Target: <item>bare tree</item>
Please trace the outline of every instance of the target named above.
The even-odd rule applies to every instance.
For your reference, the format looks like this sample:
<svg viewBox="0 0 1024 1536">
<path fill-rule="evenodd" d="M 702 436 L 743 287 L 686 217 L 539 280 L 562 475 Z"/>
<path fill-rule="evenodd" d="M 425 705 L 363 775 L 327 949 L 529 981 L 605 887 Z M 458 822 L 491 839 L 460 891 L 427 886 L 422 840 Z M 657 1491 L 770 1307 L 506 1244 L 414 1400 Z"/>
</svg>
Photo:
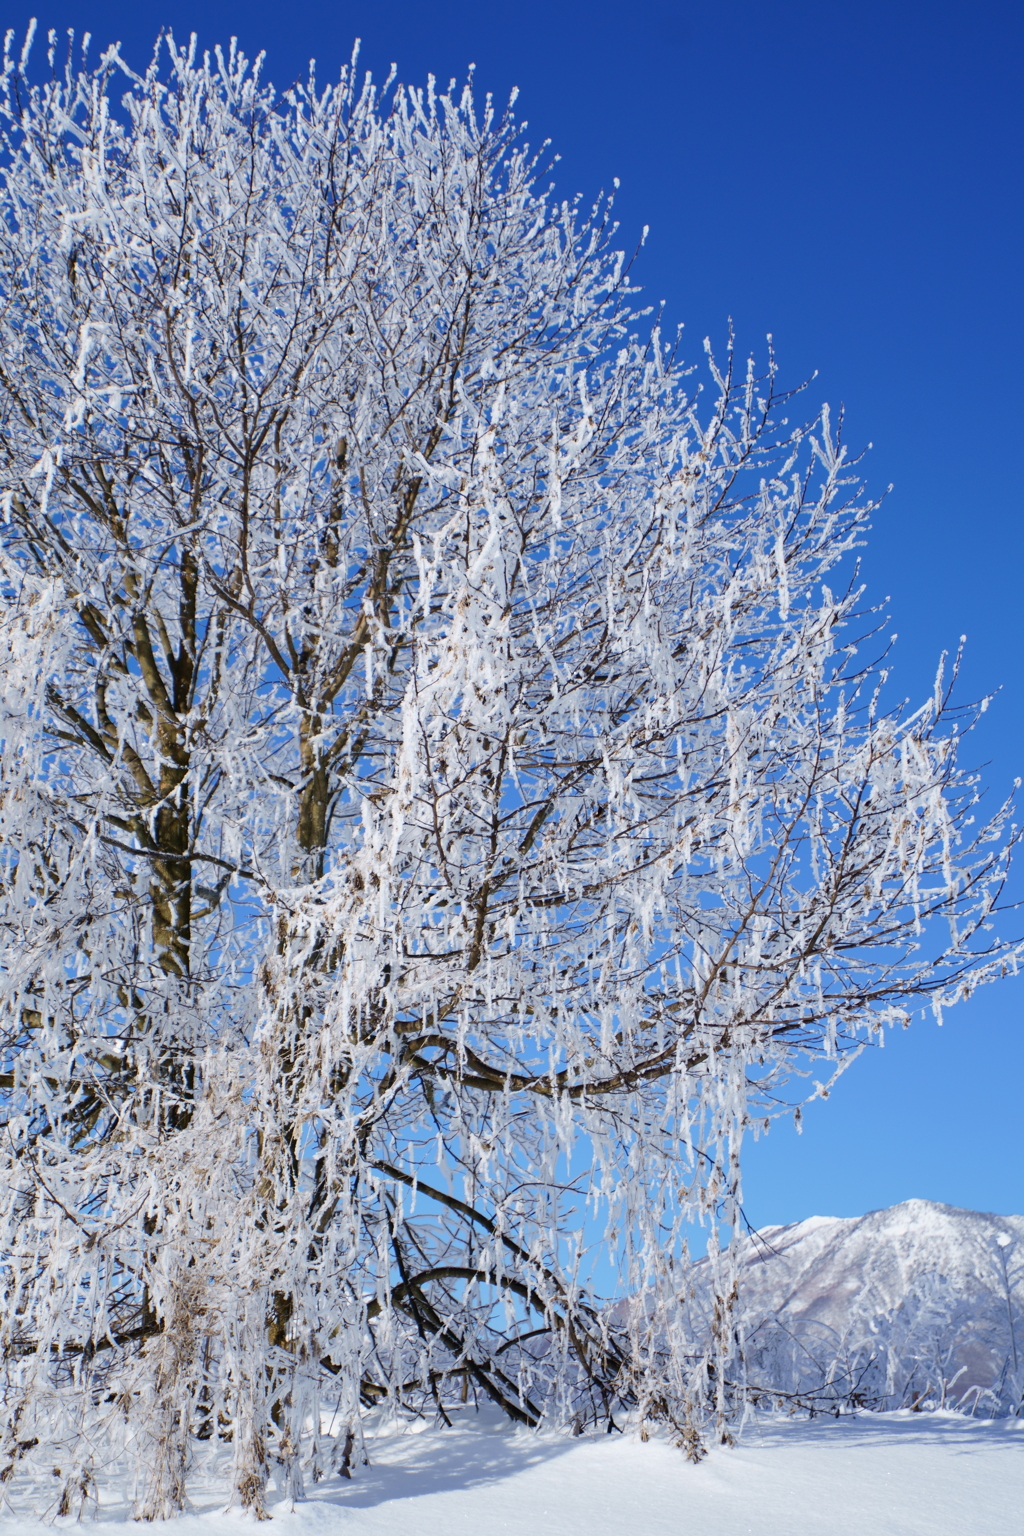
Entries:
<svg viewBox="0 0 1024 1536">
<path fill-rule="evenodd" d="M 672 345 L 643 331 L 606 204 L 587 215 L 545 193 L 511 116 L 429 85 L 380 95 L 352 69 L 276 98 L 236 51 L 211 59 L 168 42 L 145 76 L 112 53 L 32 85 L 24 58 L 4 61 L 0 266 L 3 699 L 0 831 L 3 1363 L 10 1475 L 20 1456 L 60 1458 L 70 1500 L 92 1484 L 95 1447 L 128 1447 L 145 1473 L 138 1510 L 152 1518 L 180 1508 L 197 1445 L 230 1439 L 240 1500 L 261 1514 L 268 1469 L 349 1472 L 367 1408 L 438 1412 L 482 1394 L 521 1423 L 665 1419 L 693 1450 L 707 1412 L 726 1414 L 725 1374 L 678 1322 L 684 1223 L 736 1200 L 743 1126 L 773 1109 L 789 1072 L 815 1053 L 835 1062 L 928 998 L 942 1006 L 999 972 L 1011 951 L 987 930 L 1006 866 L 1005 818 L 976 826 L 976 785 L 954 762 L 959 726 L 942 689 L 909 716 L 882 709 L 878 672 L 855 656 L 859 589 L 825 582 L 860 540 L 869 514 L 827 414 L 794 427 L 773 373 L 714 364 L 706 406 Z M 588 1292 L 586 1245 L 598 1239 L 625 1288 L 649 1299 L 625 1324 Z M 729 1354 L 728 1262 L 721 1258 L 718 1356 Z M 341 1433 L 318 1429 L 325 1392 Z"/>
</svg>

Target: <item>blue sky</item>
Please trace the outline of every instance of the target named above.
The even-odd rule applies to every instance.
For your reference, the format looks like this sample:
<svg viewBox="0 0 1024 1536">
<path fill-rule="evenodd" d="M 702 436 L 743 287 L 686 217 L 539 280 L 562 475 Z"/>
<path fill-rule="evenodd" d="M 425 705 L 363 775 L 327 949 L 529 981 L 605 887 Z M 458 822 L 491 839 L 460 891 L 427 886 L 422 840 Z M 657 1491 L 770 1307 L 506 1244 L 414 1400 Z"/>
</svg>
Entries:
<svg viewBox="0 0 1024 1536">
<path fill-rule="evenodd" d="M 761 349 L 771 331 L 785 378 L 794 382 L 818 370 L 809 399 L 845 403 L 849 441 L 874 444 L 865 469 L 873 491 L 894 484 L 864 556 L 870 594 L 891 599 L 899 690 L 917 698 L 930 687 L 939 653 L 969 637 L 961 698 L 1001 689 L 968 747 L 1000 799 L 1023 768 L 1021 390 L 1024 148 L 1020 99 L 1024 9 L 1005 0 L 923 5 L 920 0 L 721 1 L 697 6 L 688 0 L 525 0 L 504 7 L 460 0 L 262 4 L 229 0 L 91 1 L 3 4 L 3 25 L 89 29 L 100 45 L 119 38 L 129 60 L 143 62 L 162 23 L 211 45 L 236 34 L 246 52 L 267 51 L 266 74 L 283 87 L 316 56 L 319 75 L 332 76 L 360 36 L 363 64 L 381 77 L 394 60 L 402 79 L 461 76 L 475 62 L 479 87 L 503 98 L 517 85 L 531 143 L 552 139 L 559 190 L 590 195 L 621 178 L 618 212 L 628 249 L 651 227 L 635 276 L 672 321 L 685 321 L 689 355 L 699 361 L 704 334 L 721 342 L 731 315 L 741 348 Z M 937 1025 L 927 1019 L 854 1065 L 829 1101 L 810 1106 L 801 1138 L 782 1125 L 751 1151 L 746 1184 L 748 1217 L 758 1225 L 818 1213 L 852 1215 L 916 1195 L 999 1212 L 1024 1212 L 1024 977 L 990 989 Z"/>
</svg>

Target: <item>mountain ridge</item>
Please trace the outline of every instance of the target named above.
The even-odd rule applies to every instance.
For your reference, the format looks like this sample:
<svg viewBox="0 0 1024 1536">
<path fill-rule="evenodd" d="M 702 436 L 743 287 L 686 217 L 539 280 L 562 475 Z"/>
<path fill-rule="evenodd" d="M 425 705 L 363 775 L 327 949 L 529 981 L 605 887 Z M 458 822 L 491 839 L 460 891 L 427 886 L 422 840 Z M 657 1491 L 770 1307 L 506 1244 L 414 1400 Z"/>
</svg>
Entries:
<svg viewBox="0 0 1024 1536">
<path fill-rule="evenodd" d="M 768 1225 L 741 1238 L 738 1245 L 739 1299 L 736 1316 L 744 1343 L 747 1378 L 755 1391 L 838 1400 L 844 1395 L 887 1408 L 933 1403 L 999 1413 L 1017 1412 L 1021 1403 L 1024 1335 L 1024 1216 L 977 1212 L 922 1199 L 912 1199 L 856 1217 L 810 1217 L 798 1223 Z"/>
</svg>

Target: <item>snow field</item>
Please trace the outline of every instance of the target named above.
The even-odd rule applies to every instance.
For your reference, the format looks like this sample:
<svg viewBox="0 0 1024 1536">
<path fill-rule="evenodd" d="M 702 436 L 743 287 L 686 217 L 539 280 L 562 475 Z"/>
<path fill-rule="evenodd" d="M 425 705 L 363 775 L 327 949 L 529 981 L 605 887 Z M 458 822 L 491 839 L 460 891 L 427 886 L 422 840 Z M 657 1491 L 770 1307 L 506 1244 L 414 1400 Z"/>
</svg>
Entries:
<svg viewBox="0 0 1024 1536">
<path fill-rule="evenodd" d="M 601 1437 L 577 1439 L 509 1431 L 482 1414 L 442 1431 L 401 1429 L 370 1441 L 372 1461 L 351 1484 L 321 1483 L 295 1507 L 271 1495 L 273 1521 L 267 1536 L 627 1536 L 879 1536 L 1019 1536 L 1024 1526 L 1024 1422 L 972 1420 L 953 1413 L 899 1413 L 834 1420 L 753 1422 L 735 1449 L 715 1449 L 695 1468 L 665 1441 Z M 251 1518 L 223 1508 L 223 1488 L 198 1488 L 192 1512 L 173 1522 L 173 1536 L 239 1536 Z M 130 1523 L 128 1504 L 111 1493 L 98 1509 L 87 1508 L 85 1518 L 111 1532 Z M 0 1536 L 36 1536 L 49 1526 L 40 1519 L 0 1519 Z M 58 1529 L 76 1524 L 72 1518 L 55 1522 Z"/>
</svg>

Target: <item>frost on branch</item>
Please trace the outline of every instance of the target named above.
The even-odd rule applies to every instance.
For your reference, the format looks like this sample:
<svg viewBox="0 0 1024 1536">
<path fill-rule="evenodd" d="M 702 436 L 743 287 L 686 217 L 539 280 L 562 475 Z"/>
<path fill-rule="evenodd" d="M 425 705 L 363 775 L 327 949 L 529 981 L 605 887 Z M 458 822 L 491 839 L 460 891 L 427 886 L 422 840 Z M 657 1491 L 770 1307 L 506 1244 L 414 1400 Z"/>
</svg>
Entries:
<svg viewBox="0 0 1024 1536">
<path fill-rule="evenodd" d="M 657 333 L 643 332 L 605 205 L 588 215 L 542 192 L 512 120 L 462 95 L 400 88 L 385 100 L 353 73 L 276 98 L 236 52 L 211 60 L 170 44 L 142 78 L 116 56 L 34 87 L 20 64 L 4 64 L 0 290 L 2 453 L 0 916 L 3 1483 L 58 1463 L 71 1510 L 118 1454 L 138 1468 L 137 1512 L 155 1518 L 182 1507 L 195 1458 L 230 1442 L 237 1499 L 260 1515 L 270 1471 L 289 1487 L 357 1465 L 367 1411 L 448 1415 L 460 1401 L 490 1399 L 520 1424 L 662 1423 L 696 1456 L 709 1421 L 723 1432 L 736 1394 L 729 1253 L 712 1256 L 719 1301 L 709 1339 L 686 1332 L 685 1223 L 735 1209 L 744 1125 L 773 1111 L 789 1074 L 816 1053 L 838 1065 L 885 1024 L 956 999 L 1014 959 L 985 928 L 1000 890 L 1010 829 L 974 822 L 976 786 L 954 763 L 959 725 L 940 694 L 906 718 L 880 708 L 877 675 L 855 658 L 858 593 L 835 568 L 860 541 L 868 513 L 826 412 L 805 428 L 788 425 L 773 374 L 713 367 L 706 395 Z M 594 1243 L 632 1308 L 610 1308 L 585 1284 Z"/>
</svg>

